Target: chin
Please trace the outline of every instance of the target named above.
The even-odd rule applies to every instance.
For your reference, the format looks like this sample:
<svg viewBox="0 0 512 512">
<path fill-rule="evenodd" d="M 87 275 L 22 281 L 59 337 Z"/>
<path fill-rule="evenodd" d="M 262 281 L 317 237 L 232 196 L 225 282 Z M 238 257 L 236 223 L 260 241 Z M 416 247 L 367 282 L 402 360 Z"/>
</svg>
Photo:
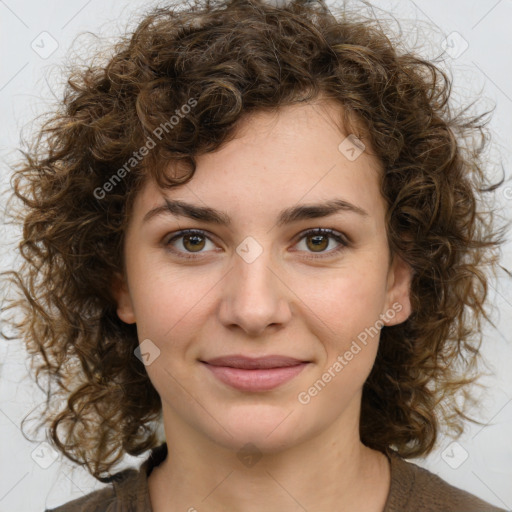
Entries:
<svg viewBox="0 0 512 512">
<path fill-rule="evenodd" d="M 273 434 L 269 436 L 267 431 L 263 432 L 255 432 L 253 428 L 246 431 L 239 431 L 233 437 L 225 436 L 213 439 L 219 445 L 238 454 L 244 453 L 248 451 L 253 451 L 257 454 L 266 455 L 277 454 L 294 446 L 299 443 L 299 439 L 292 439 L 289 432 L 284 432 L 279 435 Z"/>
<path fill-rule="evenodd" d="M 276 453 L 300 442 L 304 434 L 305 422 L 300 420 L 298 411 L 294 412 L 292 407 L 281 407 L 266 405 L 253 405 L 248 406 L 232 407 L 227 415 L 223 415 L 221 423 L 224 428 L 209 433 L 209 437 L 214 441 L 224 447 L 238 452 L 240 448 L 250 444 L 255 445 L 261 453 Z"/>
</svg>

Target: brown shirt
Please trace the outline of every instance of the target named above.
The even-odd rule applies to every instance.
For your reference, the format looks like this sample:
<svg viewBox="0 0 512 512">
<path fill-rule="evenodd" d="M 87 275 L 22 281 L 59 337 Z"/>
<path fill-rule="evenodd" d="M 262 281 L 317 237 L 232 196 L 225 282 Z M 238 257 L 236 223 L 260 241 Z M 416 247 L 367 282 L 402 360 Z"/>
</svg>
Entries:
<svg viewBox="0 0 512 512">
<path fill-rule="evenodd" d="M 497 508 L 462 490 L 450 485 L 439 477 L 425 469 L 406 461 L 395 454 L 391 454 L 391 482 L 389 494 L 383 512 L 506 512 L 505 509 Z M 165 443 L 153 449 L 139 470 L 127 469 L 113 475 L 108 486 L 53 509 L 46 509 L 45 512 L 152 512 L 149 496 L 147 479 L 153 468 L 161 463 L 167 455 L 167 445 Z"/>
</svg>

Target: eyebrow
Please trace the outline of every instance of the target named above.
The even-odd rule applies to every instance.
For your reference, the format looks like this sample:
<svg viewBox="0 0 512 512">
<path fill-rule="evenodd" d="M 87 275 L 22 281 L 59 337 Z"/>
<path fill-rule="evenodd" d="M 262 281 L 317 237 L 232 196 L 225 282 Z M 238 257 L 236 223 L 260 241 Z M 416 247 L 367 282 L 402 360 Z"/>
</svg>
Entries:
<svg viewBox="0 0 512 512">
<path fill-rule="evenodd" d="M 344 200 L 336 198 L 323 203 L 299 205 L 288 208 L 281 211 L 278 216 L 277 225 L 280 226 L 303 220 L 321 218 L 329 216 L 343 211 L 355 213 L 364 217 L 369 217 L 369 214 L 362 208 Z M 170 200 L 165 197 L 165 203 L 154 208 L 147 212 L 143 219 L 144 223 L 158 216 L 164 215 L 181 216 L 196 220 L 223 226 L 227 226 L 231 225 L 231 219 L 226 213 L 209 207 L 205 207 L 192 204 L 177 200 Z"/>
</svg>

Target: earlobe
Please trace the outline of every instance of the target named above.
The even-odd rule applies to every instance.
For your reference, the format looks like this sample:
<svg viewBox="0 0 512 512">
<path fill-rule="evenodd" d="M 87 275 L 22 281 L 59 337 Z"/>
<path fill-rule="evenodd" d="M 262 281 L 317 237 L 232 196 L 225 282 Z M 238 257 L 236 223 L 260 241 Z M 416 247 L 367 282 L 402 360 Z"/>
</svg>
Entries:
<svg viewBox="0 0 512 512">
<path fill-rule="evenodd" d="M 383 319 L 386 326 L 396 325 L 405 322 L 412 312 L 410 294 L 413 270 L 400 256 L 394 253 L 392 263 L 388 275 L 388 284 L 386 306 Z"/>
<path fill-rule="evenodd" d="M 117 304 L 117 315 L 122 321 L 128 324 L 132 324 L 136 322 L 133 306 L 125 277 L 116 272 L 114 275 L 112 282 L 112 292 Z"/>
</svg>

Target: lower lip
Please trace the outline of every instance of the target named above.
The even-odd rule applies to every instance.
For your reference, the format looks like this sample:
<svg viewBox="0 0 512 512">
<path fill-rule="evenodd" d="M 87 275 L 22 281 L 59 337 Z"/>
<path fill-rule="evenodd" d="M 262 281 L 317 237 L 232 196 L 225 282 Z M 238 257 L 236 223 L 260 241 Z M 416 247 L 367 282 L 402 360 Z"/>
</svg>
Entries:
<svg viewBox="0 0 512 512">
<path fill-rule="evenodd" d="M 217 366 L 203 363 L 214 375 L 217 379 L 230 386 L 243 391 L 252 391 L 254 392 L 271 390 L 283 384 L 299 374 L 309 363 L 302 363 L 294 366 L 266 369 L 241 369 L 229 367 Z"/>
</svg>

